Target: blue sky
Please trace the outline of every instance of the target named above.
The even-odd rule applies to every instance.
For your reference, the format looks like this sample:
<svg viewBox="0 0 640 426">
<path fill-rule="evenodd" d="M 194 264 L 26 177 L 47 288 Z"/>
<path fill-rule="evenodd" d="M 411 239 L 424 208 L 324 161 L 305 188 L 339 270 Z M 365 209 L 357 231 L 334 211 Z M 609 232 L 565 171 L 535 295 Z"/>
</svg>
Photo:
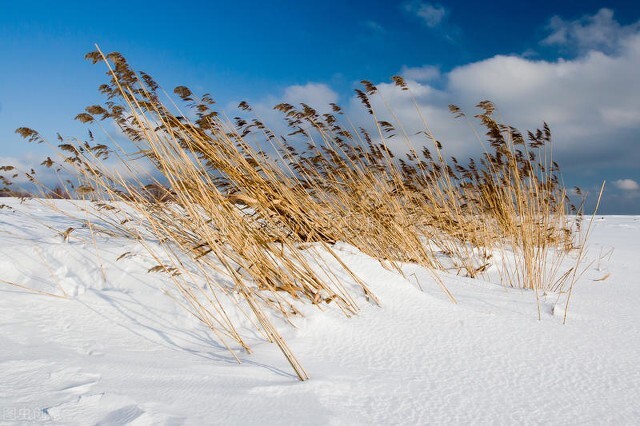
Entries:
<svg viewBox="0 0 640 426">
<path fill-rule="evenodd" d="M 603 213 L 640 213 L 640 79 L 640 13 L 640 3 L 628 1 L 553 1 L 433 2 L 417 0 L 403 1 L 243 1 L 142 2 L 0 1 L 0 160 L 26 163 L 40 158 L 39 148 L 24 144 L 13 132 L 19 126 L 30 126 L 53 140 L 57 131 L 66 136 L 85 136 L 86 128 L 72 120 L 84 107 L 102 100 L 96 89 L 104 79 L 104 69 L 82 60 L 96 42 L 106 51 L 121 51 L 137 69 L 151 73 L 167 90 L 181 83 L 201 92 L 211 92 L 222 107 L 247 99 L 268 115 L 270 106 L 282 100 L 321 103 L 335 100 L 347 106 L 352 103 L 352 91 L 361 79 L 387 83 L 392 75 L 402 73 L 414 83 L 419 100 L 445 142 L 450 138 L 453 153 L 465 156 L 464 134 L 450 127 L 460 125 L 444 117 L 447 103 L 457 103 L 467 108 L 486 98 L 494 100 L 505 119 L 521 128 L 531 128 L 547 120 L 555 134 L 556 151 L 568 186 L 578 185 L 592 191 L 603 178 L 609 182 Z M 389 103 L 402 115 L 403 103 L 385 86 Z"/>
</svg>

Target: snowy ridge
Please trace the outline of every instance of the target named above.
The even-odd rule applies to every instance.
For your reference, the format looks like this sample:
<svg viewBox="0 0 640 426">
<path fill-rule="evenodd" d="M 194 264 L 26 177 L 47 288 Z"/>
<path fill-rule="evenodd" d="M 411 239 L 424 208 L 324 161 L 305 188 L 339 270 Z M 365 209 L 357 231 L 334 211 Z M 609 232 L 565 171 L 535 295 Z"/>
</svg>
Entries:
<svg viewBox="0 0 640 426">
<path fill-rule="evenodd" d="M 538 322 L 535 298 L 531 292 L 505 288 L 491 283 L 443 273 L 439 275 L 459 301 L 453 306 L 426 269 L 406 264 L 403 276 L 348 246 L 335 247 L 341 258 L 381 299 L 381 308 L 359 299 L 360 315 L 348 319 L 331 307 L 305 306 L 294 327 L 277 324 L 312 378 L 309 382 L 299 383 L 276 347 L 256 334 L 250 340 L 254 354 L 239 353 L 243 364 L 237 364 L 228 351 L 213 339 L 210 332 L 161 291 L 171 285 L 166 276 L 147 272 L 154 263 L 134 241 L 101 234 L 95 241 L 81 223 L 64 214 L 81 217 L 82 212 L 68 202 L 58 201 L 58 212 L 34 200 L 3 199 L 0 214 L 0 280 L 67 297 L 40 296 L 0 281 L 0 423 L 85 424 L 413 424 L 435 423 L 566 424 L 630 424 L 640 422 L 640 368 L 640 308 L 640 216 L 606 216 L 595 221 L 588 259 L 592 262 L 576 287 L 565 326 L 563 296 L 549 295 L 542 302 L 543 319 Z M 66 241 L 63 232 L 74 227 Z"/>
</svg>

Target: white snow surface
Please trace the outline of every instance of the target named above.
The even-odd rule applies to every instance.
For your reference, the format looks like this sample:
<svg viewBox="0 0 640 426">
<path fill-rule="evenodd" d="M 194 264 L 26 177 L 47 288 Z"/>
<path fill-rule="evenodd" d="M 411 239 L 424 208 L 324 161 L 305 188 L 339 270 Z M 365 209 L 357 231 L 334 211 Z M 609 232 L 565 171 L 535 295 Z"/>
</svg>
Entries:
<svg viewBox="0 0 640 426">
<path fill-rule="evenodd" d="M 56 201 L 62 212 L 34 200 L 0 199 L 0 279 L 43 291 L 69 295 L 65 299 L 35 293 L 0 282 L 0 424 L 129 424 L 140 425 L 323 424 L 338 425 L 406 424 L 640 424 L 640 216 L 606 216 L 596 218 L 587 256 L 588 267 L 574 288 L 566 324 L 562 325 L 566 295 L 549 295 L 542 300 L 542 319 L 538 321 L 535 294 L 453 274 L 438 274 L 459 302 L 455 305 L 449 301 L 427 269 L 407 264 L 404 275 L 383 268 L 379 262 L 344 244 L 335 248 L 345 263 L 366 282 L 382 302 L 377 307 L 358 295 L 359 315 L 348 319 L 335 308 L 306 306 L 294 326 L 276 324 L 312 379 L 300 383 L 277 347 L 255 333 L 248 338 L 254 353 L 239 352 L 240 365 L 209 331 L 161 290 L 172 285 L 165 275 L 146 272 L 154 263 L 136 241 L 105 235 L 92 240 L 87 229 L 76 229 L 66 242 L 59 233 L 81 223 L 62 213 L 83 214 L 68 201 Z M 125 251 L 133 254 L 116 261 Z"/>
</svg>

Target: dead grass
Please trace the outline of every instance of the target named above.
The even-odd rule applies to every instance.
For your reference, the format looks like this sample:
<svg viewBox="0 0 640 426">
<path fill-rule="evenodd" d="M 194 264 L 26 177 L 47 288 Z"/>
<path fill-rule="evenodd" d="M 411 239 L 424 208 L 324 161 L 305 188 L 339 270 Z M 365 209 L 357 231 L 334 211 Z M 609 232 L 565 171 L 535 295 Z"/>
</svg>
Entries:
<svg viewBox="0 0 640 426">
<path fill-rule="evenodd" d="M 204 324 L 232 351 L 229 340 L 250 351 L 227 309 L 240 310 L 267 339 L 277 344 L 301 380 L 309 378 L 273 323 L 273 315 L 286 321 L 299 313 L 295 303 L 331 304 L 348 316 L 358 313 L 354 287 L 345 288 L 345 275 L 367 299 L 377 304 L 376 297 L 331 248 L 336 241 L 346 242 L 402 274 L 402 263 L 416 263 L 435 271 L 451 271 L 475 278 L 496 274 L 502 285 L 533 290 L 537 298 L 543 293 L 572 291 L 586 240 L 578 240 L 582 212 L 570 205 L 551 151 L 551 132 L 547 126 L 526 136 L 495 119 L 493 103 L 482 101 L 476 118 L 486 131 L 483 156 L 463 162 L 446 156 L 444 145 L 432 134 L 415 100 L 416 112 L 424 122 L 424 136 L 430 146 L 416 147 L 401 126 L 379 119 L 371 101 L 380 94 L 375 86 L 366 80 L 356 94 L 372 119 L 368 130 L 349 123 L 336 104 L 332 113 L 321 114 L 308 105 L 277 104 L 291 133 L 277 136 L 257 118 L 251 118 L 251 108 L 245 101 L 239 105 L 243 116 L 228 121 L 212 109 L 214 102 L 209 94 L 198 97 L 183 85 L 173 91 L 183 102 L 184 112 L 164 99 L 162 91 L 149 75 L 135 72 L 120 54 L 88 53 L 87 59 L 108 65 L 110 81 L 99 88 L 108 101 L 89 107 L 76 118 L 88 124 L 113 119 L 132 142 L 131 147 L 94 143 L 62 140 L 57 146 L 58 162 L 48 158 L 42 166 L 72 171 L 79 181 L 55 190 L 61 198 L 72 192 L 95 203 L 95 214 L 114 231 L 139 240 L 159 263 L 151 272 L 168 273 L 179 296 L 176 300 Z M 24 127 L 17 131 L 31 142 L 45 142 L 35 131 Z M 393 77 L 396 87 L 413 99 L 409 86 L 401 77 Z M 326 266 L 322 259 L 327 254 L 341 266 L 341 272 Z M 390 149 L 391 142 L 401 141 L 407 155 Z M 160 242 L 162 252 L 146 242 L 151 235 Z M 434 272 L 434 278 L 454 303 L 455 299 Z M 449 107 L 456 117 L 467 119 L 458 106 Z M 151 170 L 140 168 L 140 158 L 152 165 Z M 568 270 L 567 261 L 578 246 L 578 252 Z M 269 146 L 269 153 L 255 147 Z M 29 175 L 37 183 L 35 172 Z"/>
</svg>

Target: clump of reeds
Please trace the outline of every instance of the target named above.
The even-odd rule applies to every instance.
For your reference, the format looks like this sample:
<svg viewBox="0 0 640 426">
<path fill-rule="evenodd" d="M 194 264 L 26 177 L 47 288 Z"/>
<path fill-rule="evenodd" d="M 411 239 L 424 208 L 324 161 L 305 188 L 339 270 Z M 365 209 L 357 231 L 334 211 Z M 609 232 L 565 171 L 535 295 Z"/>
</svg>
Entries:
<svg viewBox="0 0 640 426">
<path fill-rule="evenodd" d="M 371 100 L 380 93 L 368 80 L 356 94 L 372 119 L 371 125 L 358 127 L 345 120 L 340 106 L 332 105 L 332 112 L 322 114 L 308 105 L 276 105 L 292 132 L 278 136 L 257 118 L 247 117 L 252 107 L 241 102 L 242 117 L 227 120 L 214 111 L 211 95 L 196 96 L 183 85 L 173 91 L 184 102 L 185 112 L 162 101 L 161 87 L 146 73 L 136 73 L 119 53 L 104 54 L 98 50 L 87 55 L 88 60 L 108 65 L 109 82 L 99 87 L 108 100 L 102 105 L 92 105 L 76 118 L 85 123 L 114 120 L 133 144 L 133 150 L 96 143 L 90 133 L 90 142 L 59 141 L 60 161 L 47 160 L 43 165 L 73 170 L 79 181 L 55 192 L 60 196 L 72 192 L 95 203 L 95 214 L 116 231 L 140 240 L 159 263 L 151 272 L 166 272 L 171 278 L 184 306 L 197 318 L 208 326 L 226 346 L 229 339 L 250 350 L 228 311 L 235 308 L 244 313 L 269 340 L 277 343 L 302 381 L 308 377 L 269 317 L 273 312 L 286 320 L 299 313 L 295 301 L 335 305 L 348 316 L 359 311 L 352 291 L 322 259 L 329 254 L 369 300 L 377 301 L 366 285 L 341 262 L 331 245 L 342 240 L 401 273 L 403 262 L 417 263 L 433 270 L 453 270 L 471 277 L 482 276 L 495 267 L 502 284 L 541 292 L 562 291 L 575 279 L 576 269 L 562 270 L 562 259 L 574 248 L 577 222 L 569 219 L 570 206 L 550 151 L 551 133 L 547 126 L 524 137 L 518 130 L 495 121 L 493 103 L 481 101 L 477 118 L 487 131 L 484 156 L 464 162 L 446 157 L 445 150 L 424 121 L 427 146 L 416 146 L 401 126 L 379 118 Z M 36 131 L 24 127 L 17 131 L 32 142 L 43 142 Z M 396 87 L 411 97 L 410 88 L 401 77 L 393 77 Z M 151 173 L 136 169 L 136 159 L 153 165 Z M 146 242 L 153 235 L 163 247 L 163 254 Z M 119 172 L 106 160 L 114 160 L 130 173 Z M 396 140 L 403 141 L 404 153 L 389 143 Z M 460 108 L 450 106 L 453 115 L 465 117 Z M 444 291 L 455 301 L 437 275 L 433 274 Z"/>
</svg>

